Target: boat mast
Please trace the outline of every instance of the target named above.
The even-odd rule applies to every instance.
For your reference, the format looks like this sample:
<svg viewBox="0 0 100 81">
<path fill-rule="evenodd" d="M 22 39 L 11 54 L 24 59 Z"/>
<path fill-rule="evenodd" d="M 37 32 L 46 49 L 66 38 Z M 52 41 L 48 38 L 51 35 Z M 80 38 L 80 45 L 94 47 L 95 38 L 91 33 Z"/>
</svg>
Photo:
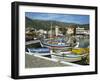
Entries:
<svg viewBox="0 0 100 81">
<path fill-rule="evenodd" d="M 50 28 L 51 26 L 51 31 L 50 40 L 52 45 L 52 20 L 50 24 L 51 24 Z M 50 51 L 51 55 L 53 52 L 52 48 Z"/>
<path fill-rule="evenodd" d="M 51 26 L 51 34 L 50 38 L 52 38 L 52 21 L 50 24 L 51 24 L 50 28 Z"/>
</svg>

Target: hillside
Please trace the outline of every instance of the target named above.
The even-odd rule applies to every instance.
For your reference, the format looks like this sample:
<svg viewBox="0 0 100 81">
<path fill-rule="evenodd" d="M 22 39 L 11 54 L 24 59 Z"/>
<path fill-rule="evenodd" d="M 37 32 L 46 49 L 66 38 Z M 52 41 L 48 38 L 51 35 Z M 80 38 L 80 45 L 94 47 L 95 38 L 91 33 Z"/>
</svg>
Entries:
<svg viewBox="0 0 100 81">
<path fill-rule="evenodd" d="M 51 23 L 52 22 L 52 27 L 55 27 L 56 25 L 60 27 L 68 27 L 70 25 L 75 25 L 76 27 L 80 26 L 78 27 L 83 27 L 87 29 L 89 29 L 89 24 L 85 24 L 81 25 L 73 23 L 68 23 L 56 21 L 49 21 L 42 20 L 30 19 L 27 17 L 25 17 L 25 23 L 26 21 L 25 25 L 26 29 L 28 27 L 32 27 L 38 30 L 38 29 L 42 29 L 46 30 L 50 29 Z"/>
</svg>

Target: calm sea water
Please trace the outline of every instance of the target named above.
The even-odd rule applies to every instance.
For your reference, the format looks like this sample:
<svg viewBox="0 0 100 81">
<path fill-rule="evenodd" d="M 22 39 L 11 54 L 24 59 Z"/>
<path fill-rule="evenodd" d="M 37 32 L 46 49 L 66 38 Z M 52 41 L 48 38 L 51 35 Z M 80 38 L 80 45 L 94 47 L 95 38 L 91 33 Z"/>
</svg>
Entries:
<svg viewBox="0 0 100 81">
<path fill-rule="evenodd" d="M 79 48 L 85 48 L 89 47 L 89 39 L 87 38 L 81 38 L 79 41 Z"/>
</svg>

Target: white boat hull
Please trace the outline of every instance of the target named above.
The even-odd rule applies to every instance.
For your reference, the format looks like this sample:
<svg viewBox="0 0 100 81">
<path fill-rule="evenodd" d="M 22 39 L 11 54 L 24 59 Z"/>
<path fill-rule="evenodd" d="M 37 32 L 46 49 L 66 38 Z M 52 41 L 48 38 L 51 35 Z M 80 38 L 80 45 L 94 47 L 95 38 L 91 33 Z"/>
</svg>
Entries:
<svg viewBox="0 0 100 81">
<path fill-rule="evenodd" d="M 70 62 L 74 62 L 82 60 L 81 59 L 81 57 L 74 57 L 76 58 L 70 57 L 64 57 L 55 55 L 51 55 L 51 58 L 60 60 L 61 61 Z"/>
</svg>

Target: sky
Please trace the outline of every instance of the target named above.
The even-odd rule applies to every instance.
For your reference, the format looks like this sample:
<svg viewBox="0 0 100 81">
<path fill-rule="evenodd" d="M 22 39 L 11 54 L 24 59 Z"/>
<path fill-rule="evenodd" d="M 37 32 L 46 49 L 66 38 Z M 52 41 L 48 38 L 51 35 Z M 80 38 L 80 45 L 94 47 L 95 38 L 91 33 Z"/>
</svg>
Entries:
<svg viewBox="0 0 100 81">
<path fill-rule="evenodd" d="M 54 13 L 45 13 L 31 12 L 25 12 L 25 16 L 31 19 L 45 20 L 50 20 L 63 22 L 70 23 L 83 24 L 89 24 L 89 15 L 84 15 L 70 14 L 60 14 L 56 13 L 58 14 Z"/>
</svg>

